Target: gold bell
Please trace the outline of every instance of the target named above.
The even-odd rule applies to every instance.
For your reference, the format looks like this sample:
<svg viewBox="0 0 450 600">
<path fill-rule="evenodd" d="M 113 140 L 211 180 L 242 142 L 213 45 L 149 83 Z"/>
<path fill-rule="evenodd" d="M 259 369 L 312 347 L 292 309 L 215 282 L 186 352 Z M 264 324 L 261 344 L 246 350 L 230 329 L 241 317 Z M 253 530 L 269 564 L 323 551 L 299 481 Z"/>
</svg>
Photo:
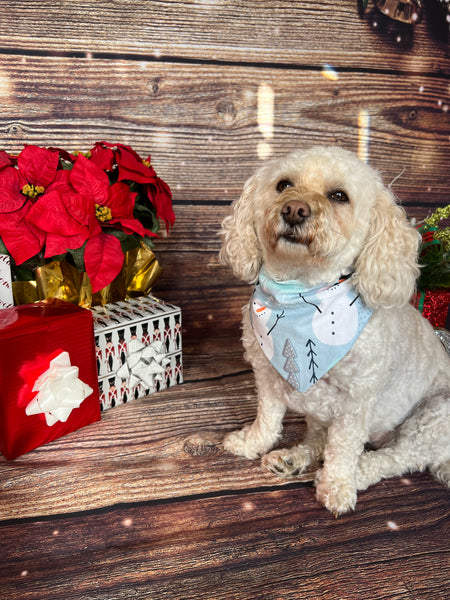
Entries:
<svg viewBox="0 0 450 600">
<path fill-rule="evenodd" d="M 417 24 L 422 18 L 422 0 L 377 0 L 376 4 L 378 9 L 384 14 L 393 19 L 409 24 Z"/>
</svg>

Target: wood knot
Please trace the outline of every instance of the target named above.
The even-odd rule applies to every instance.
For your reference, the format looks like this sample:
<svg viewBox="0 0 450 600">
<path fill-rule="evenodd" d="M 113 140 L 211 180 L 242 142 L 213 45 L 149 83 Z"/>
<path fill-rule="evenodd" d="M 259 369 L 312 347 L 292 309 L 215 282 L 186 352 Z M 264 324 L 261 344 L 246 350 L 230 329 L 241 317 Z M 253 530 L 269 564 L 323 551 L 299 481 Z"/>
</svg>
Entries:
<svg viewBox="0 0 450 600">
<path fill-rule="evenodd" d="M 8 133 L 11 135 L 17 135 L 22 132 L 22 128 L 21 128 L 20 124 L 14 123 L 10 125 L 8 129 Z"/>
<path fill-rule="evenodd" d="M 225 100 L 219 102 L 216 106 L 216 111 L 219 116 L 225 123 L 229 123 L 233 122 L 237 114 L 237 110 L 233 102 Z"/>
<path fill-rule="evenodd" d="M 221 436 L 215 432 L 203 432 L 190 435 L 189 437 L 185 439 L 183 446 L 183 451 L 192 456 L 197 456 L 214 455 L 218 453 L 221 447 Z"/>
</svg>

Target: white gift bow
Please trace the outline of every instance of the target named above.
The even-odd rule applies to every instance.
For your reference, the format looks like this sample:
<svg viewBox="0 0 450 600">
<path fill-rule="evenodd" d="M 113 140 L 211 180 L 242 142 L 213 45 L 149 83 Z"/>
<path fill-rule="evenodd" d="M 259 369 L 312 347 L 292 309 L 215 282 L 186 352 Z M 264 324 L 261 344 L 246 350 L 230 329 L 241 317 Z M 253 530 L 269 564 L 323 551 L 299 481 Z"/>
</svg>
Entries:
<svg viewBox="0 0 450 600">
<path fill-rule="evenodd" d="M 162 350 L 164 345 L 159 339 L 147 346 L 134 337 L 128 345 L 128 356 L 125 363 L 120 367 L 116 373 L 119 378 L 128 380 L 128 387 L 131 389 L 142 381 L 147 388 L 153 388 L 155 380 L 162 381 L 165 368 L 171 361 Z"/>
<path fill-rule="evenodd" d="M 39 392 L 27 406 L 25 412 L 29 415 L 44 413 L 48 427 L 59 421 L 66 422 L 73 408 L 78 408 L 86 397 L 92 394 L 93 389 L 78 378 L 79 368 L 71 365 L 70 357 L 68 352 L 62 352 L 50 362 L 48 369 L 36 379 L 32 391 Z"/>
</svg>

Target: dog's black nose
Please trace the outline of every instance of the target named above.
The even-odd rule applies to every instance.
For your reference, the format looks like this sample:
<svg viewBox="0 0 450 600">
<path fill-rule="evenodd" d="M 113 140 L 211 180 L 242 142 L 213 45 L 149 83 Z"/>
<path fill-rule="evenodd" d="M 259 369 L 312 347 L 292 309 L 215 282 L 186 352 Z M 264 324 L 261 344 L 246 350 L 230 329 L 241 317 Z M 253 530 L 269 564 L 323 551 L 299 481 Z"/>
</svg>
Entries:
<svg viewBox="0 0 450 600">
<path fill-rule="evenodd" d="M 283 218 L 285 222 L 292 226 L 302 223 L 305 219 L 311 215 L 311 210 L 308 204 L 304 202 L 296 200 L 290 200 L 283 205 L 281 212 Z"/>
</svg>

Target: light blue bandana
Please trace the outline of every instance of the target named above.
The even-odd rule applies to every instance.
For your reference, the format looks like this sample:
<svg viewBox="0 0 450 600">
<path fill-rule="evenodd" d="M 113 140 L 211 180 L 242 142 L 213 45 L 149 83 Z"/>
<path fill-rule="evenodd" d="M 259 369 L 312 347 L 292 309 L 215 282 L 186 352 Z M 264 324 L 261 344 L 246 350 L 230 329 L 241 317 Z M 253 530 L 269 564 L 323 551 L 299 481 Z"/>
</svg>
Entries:
<svg viewBox="0 0 450 600">
<path fill-rule="evenodd" d="M 279 373 L 297 390 L 305 392 L 347 354 L 372 315 L 372 310 L 367 307 L 352 286 L 349 279 L 343 279 L 330 286 L 323 286 L 307 290 L 300 281 L 277 281 L 269 277 L 262 267 L 250 305 L 250 320 L 256 336 L 266 356 Z"/>
</svg>

